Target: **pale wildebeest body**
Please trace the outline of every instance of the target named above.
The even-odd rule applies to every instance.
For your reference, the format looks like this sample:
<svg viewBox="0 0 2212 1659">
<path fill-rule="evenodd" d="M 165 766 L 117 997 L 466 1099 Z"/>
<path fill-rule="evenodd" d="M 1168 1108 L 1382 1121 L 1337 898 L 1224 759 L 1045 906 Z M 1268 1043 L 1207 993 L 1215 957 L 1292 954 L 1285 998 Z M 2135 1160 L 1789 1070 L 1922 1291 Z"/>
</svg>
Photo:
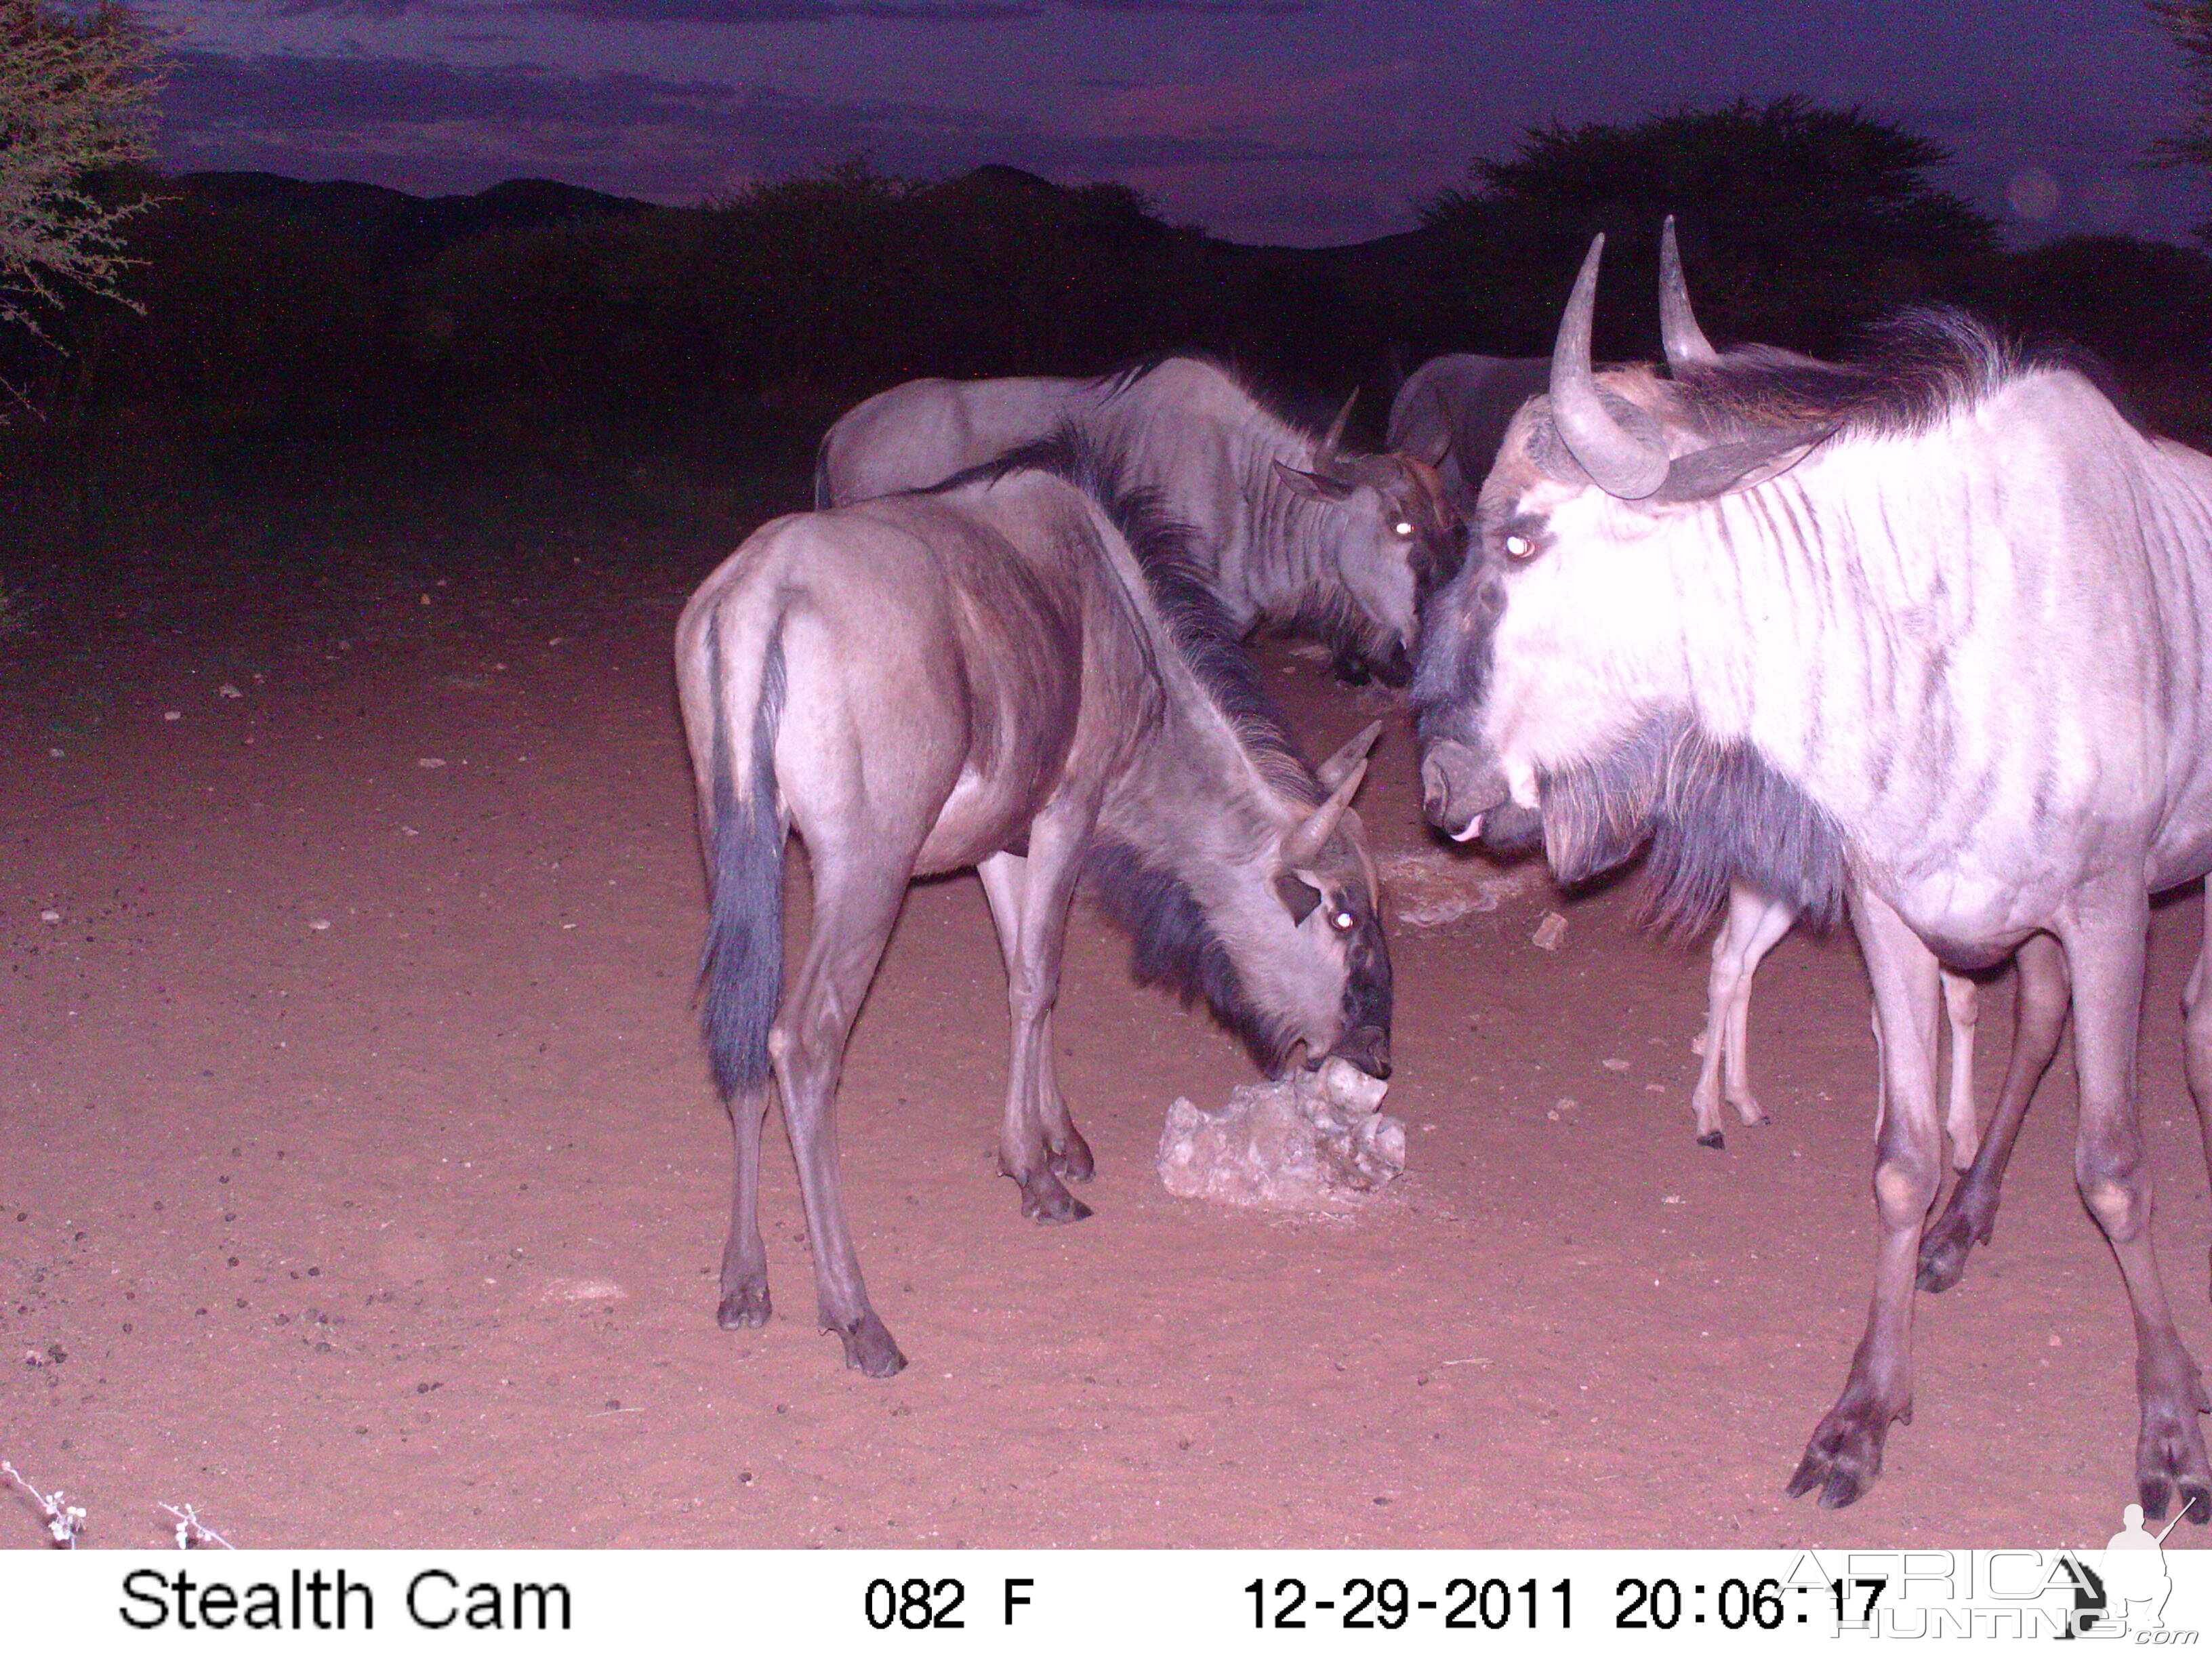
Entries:
<svg viewBox="0 0 2212 1659">
<path fill-rule="evenodd" d="M 1522 404 L 1548 388 L 1552 360 L 1453 353 L 1431 359 L 1406 378 L 1392 404 L 1388 442 L 1393 451 L 1433 457 L 1449 501 L 1467 523 L 1475 521 L 1480 490 L 1508 428 Z M 1770 1121 L 1751 1086 L 1748 1060 L 1750 993 L 1758 965 L 1797 919 L 1796 908 L 1738 882 L 1712 945 L 1701 1066 L 1690 1098 L 1698 1143 L 1719 1151 L 1726 1146 L 1721 1109 L 1724 1101 L 1747 1126 Z M 1945 993 L 1951 1035 L 1949 1103 L 1946 1116 L 1954 1164 L 1964 1170 L 1978 1151 L 1972 1090 L 1972 1054 L 1977 1006 L 1973 981 L 1947 973 Z M 1662 314 L 1670 366 L 1718 357 L 1698 328 L 1683 295 L 1679 253 L 1670 217 L 1662 237 Z"/>
<path fill-rule="evenodd" d="M 1476 519 L 1480 492 L 1513 418 L 1529 398 L 1546 392 L 1552 360 L 1454 354 L 1431 359 L 1407 377 L 1393 401 L 1388 441 L 1392 450 L 1433 456 L 1448 498 L 1467 523 Z M 1738 883 L 1713 945 L 1701 1067 L 1692 1097 L 1696 1139 L 1717 1151 L 1726 1146 L 1721 1112 L 1723 1098 L 1747 1126 L 1769 1121 L 1749 1085 L 1748 1020 L 1751 988 L 1758 964 L 1796 921 L 1796 908 Z M 1971 1082 L 1972 990 L 1970 982 L 1957 979 L 1946 986 L 1953 1010 L 1953 1103 L 1949 1116 L 1956 1158 L 1962 1168 L 1975 1151 Z M 1671 223 L 1664 245 L 1668 264 L 1675 260 Z M 1706 357 L 1715 356 L 1698 333 L 1694 342 Z M 1678 336 L 1669 328 L 1670 355 Z"/>
<path fill-rule="evenodd" d="M 1137 975 L 1204 999 L 1272 1071 L 1299 1044 L 1387 1075 L 1391 983 L 1362 832 L 1348 805 L 1374 727 L 1316 775 L 1299 760 L 1204 592 L 1157 544 L 1144 570 L 1114 518 L 1060 476 L 1025 467 L 945 489 L 776 520 L 753 535 L 695 594 L 678 627 L 678 691 L 699 791 L 712 894 L 703 1017 L 715 1077 L 732 1114 L 737 1176 L 718 1317 L 726 1328 L 764 1323 L 770 1308 L 757 1217 L 761 1128 L 774 1074 L 799 1170 L 823 1324 L 843 1337 L 848 1364 L 884 1376 L 905 1362 L 868 1302 L 839 1194 L 832 1109 L 845 1042 L 912 878 L 973 866 L 980 871 L 1008 971 L 1013 1047 L 999 1157 L 1031 1215 L 1059 1221 L 1088 1215 L 1062 1183 L 1092 1169 L 1053 1073 L 1052 1024 L 1070 895 L 1085 874 L 1133 938 Z M 807 845 L 815 892 L 806 953 L 781 1002 L 783 848 L 790 830 Z M 1148 541 L 1165 532 L 1127 518 Z"/>
<path fill-rule="evenodd" d="M 1320 441 L 1277 416 L 1232 374 L 1202 358 L 1173 356 L 1094 379 L 1021 378 L 910 381 L 866 399 L 833 424 L 817 453 L 817 507 L 830 507 L 933 484 L 1066 428 L 1118 456 L 1127 486 L 1154 492 L 1162 511 L 1188 526 L 1204 578 L 1240 635 L 1264 623 L 1326 640 L 1335 648 L 1340 673 L 1406 683 L 1421 599 L 1455 568 L 1461 532 L 1432 468 L 1407 456 L 1347 454 L 1340 447 L 1342 423 Z"/>
<path fill-rule="evenodd" d="M 1592 374 L 1588 350 L 1598 252 L 1594 247 L 1562 325 L 1549 397 L 1522 410 L 1486 487 L 1468 563 L 1432 610 L 1418 684 L 1428 811 L 1456 835 L 1537 821 L 1561 874 L 1584 877 L 1650 842 L 1664 910 L 1709 913 L 1735 878 L 1819 917 L 1848 903 L 1875 988 L 1881 1066 L 1875 1187 L 1882 1236 L 1872 1310 L 1840 1399 L 1817 1428 L 1789 1488 L 1846 1504 L 1877 1478 L 1889 1424 L 1911 1413 L 1910 1327 L 1922 1229 L 1941 1179 L 1935 1076 L 1942 962 L 1972 968 L 2055 937 L 2069 974 L 2081 1114 L 2075 1162 L 2081 1194 L 2115 1250 L 2135 1314 L 2141 1418 L 2136 1472 L 2146 1510 L 2212 1510 L 2198 1370 L 2176 1333 L 2151 1243 L 2151 1188 L 2133 1091 L 2148 897 L 2212 867 L 2212 459 L 2138 433 L 2078 367 L 2012 350 L 1948 313 L 1905 319 L 1866 364 L 1832 368 L 1747 349 L 1663 379 L 1646 368 Z M 2201 957 L 2188 1006 L 2188 1074 L 2201 1102 L 2212 1085 L 2212 1003 Z"/>
<path fill-rule="evenodd" d="M 1738 880 L 1732 883 L 1725 916 L 1712 948 L 1702 1066 L 1691 1097 L 1698 1141 L 1717 1151 L 1725 1146 L 1720 1113 L 1723 1098 L 1746 1125 L 1763 1125 L 1769 1118 L 1751 1089 L 1748 1060 L 1748 1019 L 1751 988 L 1759 963 L 1796 921 L 1797 908 Z M 1973 1094 L 1973 1050 L 1978 1013 L 1978 994 L 1974 981 L 1946 969 L 1942 979 L 1950 1036 L 1950 1085 L 1946 1120 L 1954 1166 L 1967 1170 L 1979 1151 Z M 1670 371 L 1722 361 L 1699 326 L 1688 301 L 1674 220 L 1670 215 L 1663 224 L 1661 249 L 1660 310 L 1663 343 Z M 1825 369 L 1827 364 L 1768 349 L 1761 361 Z M 1540 367 L 1548 390 L 1550 360 L 1516 360 L 1522 368 Z M 2039 1079 L 2049 1055 L 2033 1071 Z"/>
</svg>

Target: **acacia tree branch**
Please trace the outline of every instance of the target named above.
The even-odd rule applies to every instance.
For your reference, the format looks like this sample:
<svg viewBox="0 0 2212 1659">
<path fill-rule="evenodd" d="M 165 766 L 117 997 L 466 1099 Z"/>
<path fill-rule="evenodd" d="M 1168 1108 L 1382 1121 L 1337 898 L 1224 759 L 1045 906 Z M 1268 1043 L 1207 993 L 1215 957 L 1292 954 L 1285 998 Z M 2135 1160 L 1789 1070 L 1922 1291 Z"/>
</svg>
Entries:
<svg viewBox="0 0 2212 1659">
<path fill-rule="evenodd" d="M 88 11 L 65 14 L 39 0 L 0 0 L 0 322 L 40 332 L 32 306 L 57 303 L 63 290 L 72 288 L 131 305 L 117 284 L 126 265 L 120 227 L 151 204 L 149 196 L 118 204 L 100 201 L 87 185 L 99 172 L 149 157 L 153 100 L 161 84 L 161 42 L 112 0 Z"/>
</svg>

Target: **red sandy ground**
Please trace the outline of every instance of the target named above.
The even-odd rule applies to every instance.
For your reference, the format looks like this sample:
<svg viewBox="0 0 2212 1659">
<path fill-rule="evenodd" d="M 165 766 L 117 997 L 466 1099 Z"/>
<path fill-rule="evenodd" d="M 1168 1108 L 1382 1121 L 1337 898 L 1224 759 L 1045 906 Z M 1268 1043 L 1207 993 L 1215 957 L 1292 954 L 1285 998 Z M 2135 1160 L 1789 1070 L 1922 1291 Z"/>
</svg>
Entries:
<svg viewBox="0 0 2212 1659">
<path fill-rule="evenodd" d="M 713 1321 L 729 1158 L 689 1005 L 702 905 L 666 652 L 672 622 L 711 550 L 600 539 L 495 558 L 460 544 L 326 564 L 317 580 L 229 578 L 208 592 L 126 593 L 106 621 L 59 607 L 1 645 L 0 1455 L 89 1509 L 88 1546 L 159 1547 L 183 1503 L 239 1546 L 2098 1546 L 2131 1495 L 2134 1351 L 2118 1275 L 2071 1184 L 2072 1080 L 2062 1061 L 2024 1137 L 1994 1245 L 1948 1295 L 1920 1298 L 1917 1407 L 1869 1498 L 1832 1514 L 1781 1491 L 1857 1339 L 1873 1256 L 1868 999 L 1849 941 L 1785 941 L 1759 981 L 1753 1059 L 1774 1124 L 1698 1149 L 1686 1109 L 1705 958 L 1633 930 L 1634 883 L 1567 904 L 1536 879 L 1493 912 L 1397 936 L 1396 1113 L 1409 1123 L 1410 1171 L 1389 1195 L 1348 1219 L 1270 1218 L 1169 1199 L 1152 1168 L 1168 1101 L 1219 1102 L 1249 1064 L 1208 1020 L 1126 981 L 1122 943 L 1083 913 L 1068 956 L 1060 1072 L 1100 1165 L 1091 1221 L 1057 1230 L 1024 1221 L 992 1159 L 1006 1050 L 1002 972 L 972 876 L 917 886 L 855 1036 L 841 1100 L 845 1181 L 876 1303 L 913 1363 L 894 1381 L 864 1379 L 818 1332 L 788 1149 L 772 1133 L 765 1203 L 778 1316 L 764 1330 L 726 1334 Z M 2208 1357 L 2205 1181 L 2180 1076 L 2177 1000 L 2199 925 L 2187 903 L 2158 916 L 2143 1078 L 2165 1260 L 2192 1350 Z M 1316 755 L 1389 705 L 1275 647 L 1266 671 Z M 1379 852 L 1425 850 L 1406 724 L 1395 714 L 1362 807 Z M 1984 1024 L 1983 1098 L 2001 1071 L 2011 994 L 2000 984 Z M 29 1508 L 3 1501 L 0 1546 L 43 1543 Z M 1529 943 L 1553 905 L 1572 921 L 1556 952 Z"/>
</svg>

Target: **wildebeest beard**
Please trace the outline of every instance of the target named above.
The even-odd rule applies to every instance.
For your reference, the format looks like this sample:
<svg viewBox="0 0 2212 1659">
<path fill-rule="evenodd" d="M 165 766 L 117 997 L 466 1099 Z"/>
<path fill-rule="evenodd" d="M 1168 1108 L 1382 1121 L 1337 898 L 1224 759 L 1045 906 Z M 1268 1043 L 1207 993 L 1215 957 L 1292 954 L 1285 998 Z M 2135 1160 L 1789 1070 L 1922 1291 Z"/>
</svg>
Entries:
<svg viewBox="0 0 2212 1659">
<path fill-rule="evenodd" d="M 1845 865 L 1842 830 L 1833 818 L 1773 769 L 1753 745 L 1740 739 L 1716 741 L 1686 714 L 1654 717 L 1599 757 L 1539 775 L 1547 855 L 1561 882 L 1585 882 L 1623 863 L 1649 842 L 1651 884 L 1644 919 L 1667 932 L 1693 933 L 1712 920 L 1736 880 L 1792 905 L 1815 927 L 1830 927 L 1841 916 Z"/>
<path fill-rule="evenodd" d="M 1242 1041 L 1255 1063 L 1270 1078 L 1281 1075 L 1297 1036 L 1253 1000 L 1227 948 L 1187 882 L 1166 866 L 1131 846 L 1102 837 L 1085 854 L 1085 875 L 1102 908 L 1131 936 L 1131 975 L 1141 985 L 1162 985 L 1188 1006 L 1200 1000 Z"/>
</svg>

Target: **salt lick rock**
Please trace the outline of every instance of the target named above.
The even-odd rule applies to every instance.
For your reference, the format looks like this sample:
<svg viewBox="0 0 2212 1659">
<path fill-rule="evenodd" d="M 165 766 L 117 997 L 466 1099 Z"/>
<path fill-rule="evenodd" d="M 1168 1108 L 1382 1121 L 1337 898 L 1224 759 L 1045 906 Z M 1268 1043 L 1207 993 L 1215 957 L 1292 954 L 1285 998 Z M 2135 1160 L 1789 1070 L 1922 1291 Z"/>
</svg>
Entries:
<svg viewBox="0 0 2212 1659">
<path fill-rule="evenodd" d="M 1225 1107 L 1210 1112 L 1180 1097 L 1170 1107 L 1157 1160 L 1162 1182 L 1171 1194 L 1240 1206 L 1295 1211 L 1340 1210 L 1389 1182 L 1405 1170 L 1406 1144 L 1403 1121 L 1378 1110 L 1389 1085 L 1367 1076 L 1342 1059 L 1331 1058 L 1318 1071 L 1298 1071 L 1274 1084 L 1237 1085 Z"/>
</svg>

